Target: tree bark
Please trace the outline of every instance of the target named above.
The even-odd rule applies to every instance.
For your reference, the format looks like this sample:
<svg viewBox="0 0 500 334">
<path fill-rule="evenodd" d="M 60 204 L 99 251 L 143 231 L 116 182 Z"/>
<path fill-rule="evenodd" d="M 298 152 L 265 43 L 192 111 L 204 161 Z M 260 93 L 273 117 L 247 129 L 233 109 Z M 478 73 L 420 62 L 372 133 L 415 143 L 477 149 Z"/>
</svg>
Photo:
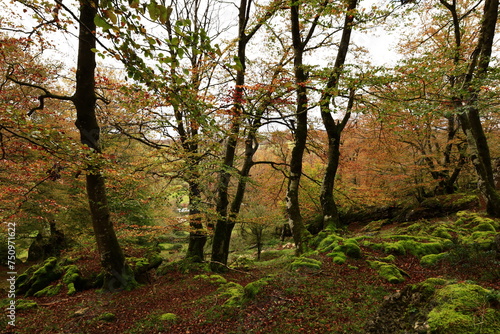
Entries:
<svg viewBox="0 0 500 334">
<path fill-rule="evenodd" d="M 330 103 L 336 92 L 349 47 L 354 17 L 353 11 L 357 5 L 357 0 L 350 0 L 348 4 L 344 22 L 343 31 L 335 63 L 325 89 L 322 94 L 320 106 L 322 120 L 325 127 L 328 138 L 328 143 L 327 164 L 321 187 L 320 198 L 323 220 L 323 228 L 327 229 L 334 230 L 340 227 L 340 218 L 333 194 L 336 174 L 338 169 L 340 154 L 340 141 L 342 132 L 346 125 L 350 117 L 354 99 L 354 90 L 351 91 L 346 113 L 341 122 L 336 122 L 333 118 Z"/>
<path fill-rule="evenodd" d="M 306 44 L 302 41 L 300 23 L 300 3 L 296 2 L 290 6 L 291 29 L 294 54 L 294 72 L 296 88 L 296 106 L 295 119 L 294 144 L 291 154 L 290 169 L 286 199 L 286 210 L 288 218 L 288 223 L 291 228 L 296 249 L 297 255 L 303 254 L 304 248 L 303 243 L 306 231 L 300 209 L 299 196 L 299 189 L 302 172 L 302 164 L 304 152 L 306 145 L 308 130 L 308 101 L 306 83 L 309 75 L 304 70 L 303 59 L 304 50 Z"/>
<path fill-rule="evenodd" d="M 233 201 L 229 209 L 229 184 L 231 177 L 231 170 L 234 170 L 234 163 L 240 130 L 244 117 L 243 112 L 246 59 L 246 50 L 247 44 L 267 19 L 271 16 L 275 9 L 271 8 L 265 13 L 263 17 L 249 32 L 246 32 L 252 1 L 241 0 L 239 8 L 238 37 L 238 43 L 237 56 L 239 64 L 236 71 L 235 89 L 233 95 L 232 119 L 230 132 L 227 140 L 225 153 L 222 170 L 219 177 L 216 209 L 218 217 L 214 233 L 212 251 L 212 258 L 211 269 L 215 271 L 225 271 L 229 252 L 230 240 L 243 199 L 246 188 L 246 178 L 249 174 L 250 170 L 253 165 L 252 159 L 257 147 L 253 148 L 255 132 L 246 139 L 245 158 L 243 166 L 240 172 L 240 180 Z M 256 122 L 254 126 L 259 126 L 260 122 Z M 255 130 L 250 129 L 250 133 Z"/>
<path fill-rule="evenodd" d="M 97 15 L 98 0 L 81 0 L 80 5 L 80 25 L 76 81 L 76 90 L 72 100 L 75 106 L 77 114 L 76 125 L 80 132 L 80 138 L 82 143 L 90 148 L 89 155 L 97 155 L 101 154 L 100 137 L 100 130 L 95 111 L 96 104 L 95 83 L 95 71 L 96 65 L 94 49 L 96 45 L 94 33 L 96 29 L 93 18 Z M 87 166 L 86 177 L 86 185 L 94 232 L 101 260 L 101 264 L 105 271 L 105 279 L 104 288 L 108 290 L 127 288 L 131 287 L 135 282 L 132 272 L 125 263 L 125 258 L 117 239 L 111 219 L 106 193 L 105 181 L 98 163 L 91 163 Z"/>
<path fill-rule="evenodd" d="M 486 209 L 488 214 L 496 217 L 500 217 L 500 196 L 496 189 L 493 172 L 491 156 L 486 136 L 481 122 L 479 106 L 478 104 L 479 100 L 480 86 L 477 81 L 483 80 L 487 75 L 494 41 L 498 12 L 499 0 L 485 0 L 483 17 L 478 44 L 471 58 L 472 59 L 462 89 L 463 92 L 469 92 L 459 101 L 455 101 L 459 114 L 463 130 L 466 135 L 471 153 L 471 159 L 480 179 L 480 188 L 484 195 L 486 200 Z"/>
<path fill-rule="evenodd" d="M 199 207 L 201 199 L 201 191 L 197 180 L 193 181 L 188 181 L 189 187 L 189 192 L 190 206 L 189 210 L 190 228 L 191 228 L 188 247 L 186 258 L 194 262 L 203 262 L 205 258 L 204 254 L 204 250 L 207 239 L 207 234 L 203 228 L 203 224 L 201 220 Z"/>
<path fill-rule="evenodd" d="M 233 95 L 232 119 L 230 132 L 227 140 L 224 159 L 218 182 L 216 210 L 218 217 L 215 228 L 213 240 L 211 263 L 211 269 L 215 271 L 224 271 L 228 260 L 230 239 L 235 223 L 228 214 L 229 200 L 229 184 L 231 177 L 231 172 L 234 168 L 234 163 L 239 134 L 242 120 L 242 101 L 244 93 L 246 53 L 246 48 L 249 38 L 245 33 L 245 29 L 247 21 L 247 6 L 251 5 L 245 0 L 241 0 L 239 9 L 238 44 L 237 56 L 241 67 L 236 69 L 236 76 L 235 89 Z"/>
</svg>

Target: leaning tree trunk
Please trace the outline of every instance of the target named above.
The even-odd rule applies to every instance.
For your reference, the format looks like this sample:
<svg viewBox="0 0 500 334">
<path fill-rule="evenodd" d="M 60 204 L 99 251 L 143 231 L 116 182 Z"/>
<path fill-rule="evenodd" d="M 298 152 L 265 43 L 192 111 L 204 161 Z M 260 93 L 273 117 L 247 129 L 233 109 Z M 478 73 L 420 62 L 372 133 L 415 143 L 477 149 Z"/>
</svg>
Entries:
<svg viewBox="0 0 500 334">
<path fill-rule="evenodd" d="M 77 114 L 76 125 L 80 132 L 81 143 L 91 148 L 89 155 L 97 155 L 101 154 L 100 139 L 100 131 L 95 112 L 96 103 L 95 84 L 95 71 L 96 65 L 94 49 L 96 45 L 94 33 L 96 29 L 94 19 L 97 13 L 98 0 L 82 0 L 80 4 L 80 25 L 78 54 L 76 78 L 76 90 L 73 99 Z M 125 258 L 117 239 L 111 219 L 106 193 L 105 182 L 98 163 L 91 163 L 87 166 L 86 177 L 86 185 L 94 232 L 102 266 L 105 271 L 105 283 L 104 288 L 110 290 L 130 287 L 135 281 L 132 273 L 125 262 Z"/>
</svg>

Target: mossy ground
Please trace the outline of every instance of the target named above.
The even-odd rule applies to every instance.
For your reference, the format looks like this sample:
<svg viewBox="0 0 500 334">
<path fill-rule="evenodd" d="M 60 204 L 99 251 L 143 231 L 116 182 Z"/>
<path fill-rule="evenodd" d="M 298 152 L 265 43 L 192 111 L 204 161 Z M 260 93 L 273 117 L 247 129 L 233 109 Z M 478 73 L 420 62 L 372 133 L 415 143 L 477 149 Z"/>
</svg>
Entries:
<svg viewBox="0 0 500 334">
<path fill-rule="evenodd" d="M 297 259 L 293 250 L 277 242 L 262 252 L 262 261 L 256 261 L 249 251 L 232 254 L 232 262 L 239 258 L 253 259 L 221 275 L 208 272 L 206 264 L 194 264 L 180 261 L 167 263 L 149 274 L 148 281 L 134 290 L 111 293 L 85 288 L 77 289 L 73 295 L 67 296 L 69 283 L 79 276 L 86 282 L 99 270 L 99 259 L 95 250 L 84 250 L 77 254 L 67 254 L 72 261 L 60 261 L 61 277 L 49 286 L 64 285 L 57 296 L 25 297 L 28 302 L 36 303 L 40 306 L 19 311 L 17 324 L 22 333 L 53 333 L 58 332 L 100 334 L 104 328 L 110 333 L 210 333 L 248 333 L 252 332 L 269 333 L 367 333 L 367 319 L 372 319 L 389 296 L 410 286 L 425 282 L 419 289 L 422 296 L 435 296 L 431 306 L 412 309 L 409 313 L 415 320 L 422 310 L 427 316 L 439 301 L 437 290 L 447 286 L 452 278 L 461 283 L 472 279 L 484 289 L 500 288 L 500 270 L 494 270 L 499 264 L 495 250 L 483 248 L 475 241 L 467 241 L 476 233 L 494 233 L 489 226 L 496 227 L 496 221 L 487 226 L 474 215 L 465 214 L 448 220 L 393 225 L 379 224 L 381 231 L 372 226 L 369 232 L 360 229 L 342 234 L 321 233 L 312 243 L 314 250 Z M 404 282 L 397 278 L 391 283 L 379 274 L 379 268 L 393 268 L 403 276 Z M 126 246 L 126 254 L 136 259 L 147 258 L 144 250 Z M 475 312 L 487 320 L 496 313 L 476 306 Z M 98 320 L 103 313 L 112 313 L 115 317 L 113 321 Z M 440 319 L 438 315 L 446 310 L 435 309 L 433 319 Z M 175 321 L 165 320 L 165 314 L 175 314 Z M 395 244 L 402 247 L 400 252 L 388 249 Z M 425 317 L 418 326 L 430 326 Z M 30 269 L 30 275 L 43 266 Z M 427 264 L 425 260 L 434 257 L 439 257 Z M 493 291 L 487 299 L 495 300 Z M 430 277 L 439 277 L 432 280 L 424 281 Z M 42 323 L 36 319 L 48 319 Z"/>
</svg>

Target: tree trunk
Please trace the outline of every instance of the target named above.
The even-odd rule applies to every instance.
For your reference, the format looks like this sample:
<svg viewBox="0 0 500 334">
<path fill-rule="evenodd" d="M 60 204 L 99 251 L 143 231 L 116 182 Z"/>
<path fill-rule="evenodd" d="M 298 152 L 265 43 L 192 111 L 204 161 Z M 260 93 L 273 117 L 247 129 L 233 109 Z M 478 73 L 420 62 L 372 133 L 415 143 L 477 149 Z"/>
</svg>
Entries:
<svg viewBox="0 0 500 334">
<path fill-rule="evenodd" d="M 333 194 L 336 175 L 338 169 L 340 154 L 340 145 L 341 133 L 345 124 L 349 118 L 350 113 L 348 113 L 344 119 L 346 121 L 336 125 L 333 127 L 329 127 L 328 136 L 328 141 L 327 164 L 321 186 L 320 195 L 320 202 L 322 210 L 323 220 L 323 229 L 334 230 L 340 227 L 340 219 L 338 209 L 334 199 L 334 194 Z"/>
<path fill-rule="evenodd" d="M 463 91 L 470 92 L 459 101 L 455 101 L 460 117 L 462 123 L 462 127 L 466 135 L 471 153 L 471 159 L 480 179 L 480 188 L 484 195 L 486 200 L 486 209 L 489 214 L 495 217 L 500 217 L 500 196 L 496 190 L 495 185 L 492 164 L 488 142 L 481 123 L 480 114 L 478 107 L 480 88 L 477 81 L 485 78 L 489 69 L 489 65 L 494 41 L 496 25 L 498 18 L 498 12 L 499 0 L 485 0 L 484 12 L 478 44 L 471 58 L 471 63 L 468 70 L 463 87 Z"/>
<path fill-rule="evenodd" d="M 308 103 L 306 83 L 308 76 L 304 69 L 303 62 L 303 57 L 305 45 L 302 41 L 299 14 L 299 9 L 300 3 L 294 3 L 290 6 L 291 12 L 291 24 L 292 40 L 294 52 L 294 72 L 296 88 L 296 111 L 295 120 L 294 143 L 291 154 L 290 169 L 286 199 L 286 210 L 288 218 L 288 222 L 291 228 L 296 248 L 297 255 L 303 254 L 304 249 L 303 242 L 306 231 L 300 209 L 299 194 L 300 179 L 302 174 L 302 164 L 304 152 L 306 145 L 308 129 L 308 116 L 307 112 L 308 108 Z"/>
<path fill-rule="evenodd" d="M 186 258 L 187 258 L 194 262 L 203 262 L 205 257 L 204 256 L 204 249 L 207 239 L 207 235 L 203 227 L 200 215 L 200 211 L 199 206 L 201 198 L 201 193 L 198 182 L 193 180 L 188 181 L 189 185 L 189 192 L 190 206 L 189 210 L 190 220 L 190 228 L 191 228 L 187 253 Z"/>
<path fill-rule="evenodd" d="M 342 132 L 346 125 L 350 117 L 354 99 L 354 90 L 351 91 L 346 113 L 342 121 L 336 122 L 333 118 L 330 108 L 330 104 L 338 85 L 349 47 L 354 17 L 352 11 L 357 7 L 357 0 L 350 0 L 347 6 L 347 10 L 344 23 L 343 32 L 336 59 L 332 72 L 321 98 L 320 106 L 323 123 L 325 127 L 328 138 L 328 143 L 327 164 L 321 187 L 320 197 L 323 219 L 323 228 L 331 230 L 334 230 L 340 227 L 340 219 L 333 192 L 334 188 L 336 174 L 338 169 L 340 154 L 340 141 Z"/>
<path fill-rule="evenodd" d="M 76 125 L 80 132 L 80 137 L 82 144 L 87 145 L 90 149 L 89 155 L 97 155 L 101 154 L 100 139 L 100 131 L 95 112 L 96 103 L 95 84 L 95 71 L 96 65 L 94 49 L 96 45 L 94 34 L 96 27 L 94 19 L 97 13 L 98 1 L 84 0 L 80 2 L 80 22 L 79 43 L 76 78 L 76 91 L 72 99 L 74 103 L 77 113 Z M 132 287 L 135 282 L 132 272 L 125 263 L 125 258 L 117 239 L 111 219 L 107 200 L 105 182 L 98 164 L 88 164 L 86 174 L 86 185 L 94 232 L 101 259 L 101 263 L 105 271 L 105 281 L 104 288 L 109 290 L 127 288 Z"/>
<path fill-rule="evenodd" d="M 232 232 L 235 225 L 235 220 L 242 202 L 246 186 L 246 181 L 240 182 L 232 206 L 229 211 L 229 195 L 228 193 L 231 176 L 230 170 L 234 168 L 234 162 L 241 124 L 244 118 L 242 105 L 244 97 L 245 71 L 246 65 L 246 48 L 249 41 L 262 25 L 267 18 L 271 16 L 272 11 L 265 12 L 264 19 L 254 26 L 248 33 L 245 31 L 249 20 L 249 14 L 253 1 L 241 0 L 239 8 L 238 39 L 238 45 L 237 56 L 239 64 L 237 64 L 235 88 L 233 95 L 232 119 L 230 132 L 226 145 L 226 149 L 223 164 L 223 168 L 220 174 L 218 185 L 218 194 L 216 208 L 218 218 L 214 232 L 212 252 L 212 260 L 211 269 L 215 271 L 224 271 L 228 260 L 230 241 Z M 252 163 L 251 159 L 248 165 L 246 160 L 241 173 L 242 177 L 249 174 Z"/>
</svg>

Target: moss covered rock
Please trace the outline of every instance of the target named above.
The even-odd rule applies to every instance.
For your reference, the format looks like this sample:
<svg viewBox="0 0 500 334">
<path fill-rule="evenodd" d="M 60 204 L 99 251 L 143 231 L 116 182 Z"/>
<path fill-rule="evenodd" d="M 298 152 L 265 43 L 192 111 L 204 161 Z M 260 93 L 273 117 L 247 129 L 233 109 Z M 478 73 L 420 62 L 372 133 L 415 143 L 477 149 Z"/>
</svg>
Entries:
<svg viewBox="0 0 500 334">
<path fill-rule="evenodd" d="M 428 333 L 451 334 L 487 333 L 491 334 L 500 332 L 500 295 L 498 291 L 488 290 L 478 285 L 469 283 L 458 283 L 440 278 L 431 278 L 421 283 L 408 286 L 401 291 L 388 297 L 374 318 L 369 321 L 366 327 L 366 333 Z"/>
<path fill-rule="evenodd" d="M 322 266 L 322 262 L 321 261 L 305 257 L 297 257 L 290 265 L 291 270 L 298 270 L 302 268 L 307 268 L 315 270 L 319 270 Z"/>
<path fill-rule="evenodd" d="M 24 294 L 27 296 L 33 296 L 37 292 L 43 289 L 48 286 L 53 282 L 59 279 L 62 275 L 63 271 L 58 265 L 56 257 L 51 257 L 44 262 L 41 266 L 36 266 L 37 270 L 32 270 L 28 269 L 25 274 L 21 275 L 18 280 L 17 295 Z"/>
<path fill-rule="evenodd" d="M 77 266 L 75 265 L 69 265 L 64 267 L 65 273 L 63 277 L 63 282 L 67 287 L 68 291 L 67 293 L 68 295 L 72 295 L 76 293 L 78 287 L 82 284 L 83 280 L 81 276 L 80 272 Z"/>
<path fill-rule="evenodd" d="M 327 252 L 331 251 L 336 247 L 345 239 L 335 234 L 331 234 L 322 239 L 317 248 L 319 251 L 323 252 Z"/>
<path fill-rule="evenodd" d="M 445 253 L 434 254 L 430 254 L 423 256 L 420 260 L 420 264 L 424 266 L 431 266 L 435 265 L 441 260 L 447 257 L 448 256 L 448 252 L 443 252 Z"/>
<path fill-rule="evenodd" d="M 479 249 L 486 251 L 494 249 L 496 244 L 495 239 L 498 233 L 491 231 L 476 231 L 469 235 L 464 236 L 460 239 L 463 244 L 475 245 Z"/>
<path fill-rule="evenodd" d="M 199 279 L 208 281 L 209 283 L 216 284 L 223 284 L 227 283 L 227 280 L 223 277 L 220 275 L 215 274 L 213 275 L 209 275 L 201 274 L 203 275 L 198 275 L 194 276 L 194 279 Z"/>
<path fill-rule="evenodd" d="M 262 288 L 263 287 L 267 285 L 270 278 L 266 277 L 253 282 L 248 283 L 244 288 L 244 293 L 243 297 L 245 301 L 253 299 L 261 290 Z"/>
<path fill-rule="evenodd" d="M 342 244 L 337 246 L 332 250 L 335 252 L 339 252 L 339 251 L 344 253 L 349 257 L 356 258 L 360 258 L 361 256 L 361 249 L 357 241 L 358 240 L 352 239 L 345 239 Z"/>
<path fill-rule="evenodd" d="M 437 290 L 432 299 L 436 306 L 428 313 L 428 324 L 433 332 L 458 334 L 481 333 L 500 333 L 500 311 L 497 307 L 493 308 L 490 299 L 493 295 L 491 291 L 485 289 L 478 285 L 465 283 L 445 285 L 442 289 Z M 495 303 L 499 303 L 500 301 L 496 299 Z"/>
<path fill-rule="evenodd" d="M 327 254 L 327 256 L 332 257 L 334 263 L 340 265 L 344 264 L 346 262 L 347 258 L 346 254 L 344 252 L 338 251 L 337 251 Z"/>
<path fill-rule="evenodd" d="M 33 294 L 34 297 L 53 296 L 57 295 L 61 290 L 63 286 L 62 284 L 58 284 L 54 285 L 50 285 L 40 290 Z"/>
<path fill-rule="evenodd" d="M 217 291 L 220 297 L 227 298 L 226 302 L 222 305 L 225 307 L 237 307 L 241 306 L 243 302 L 244 290 L 243 286 L 237 283 L 233 282 L 227 282 L 229 283 L 222 284 Z"/>
<path fill-rule="evenodd" d="M 378 261 L 368 261 L 371 267 L 376 270 L 378 274 L 389 282 L 395 284 L 405 281 L 404 275 L 408 275 L 394 264 Z"/>
<path fill-rule="evenodd" d="M 381 250 L 387 254 L 402 255 L 410 254 L 420 258 L 423 256 L 431 254 L 438 254 L 453 247 L 453 242 L 448 239 L 434 239 L 430 237 L 424 238 L 417 238 L 413 236 L 397 235 L 399 236 L 391 236 L 389 240 L 385 242 L 370 244 L 370 247 Z M 398 240 L 394 241 L 394 239 L 402 239 Z"/>
</svg>

